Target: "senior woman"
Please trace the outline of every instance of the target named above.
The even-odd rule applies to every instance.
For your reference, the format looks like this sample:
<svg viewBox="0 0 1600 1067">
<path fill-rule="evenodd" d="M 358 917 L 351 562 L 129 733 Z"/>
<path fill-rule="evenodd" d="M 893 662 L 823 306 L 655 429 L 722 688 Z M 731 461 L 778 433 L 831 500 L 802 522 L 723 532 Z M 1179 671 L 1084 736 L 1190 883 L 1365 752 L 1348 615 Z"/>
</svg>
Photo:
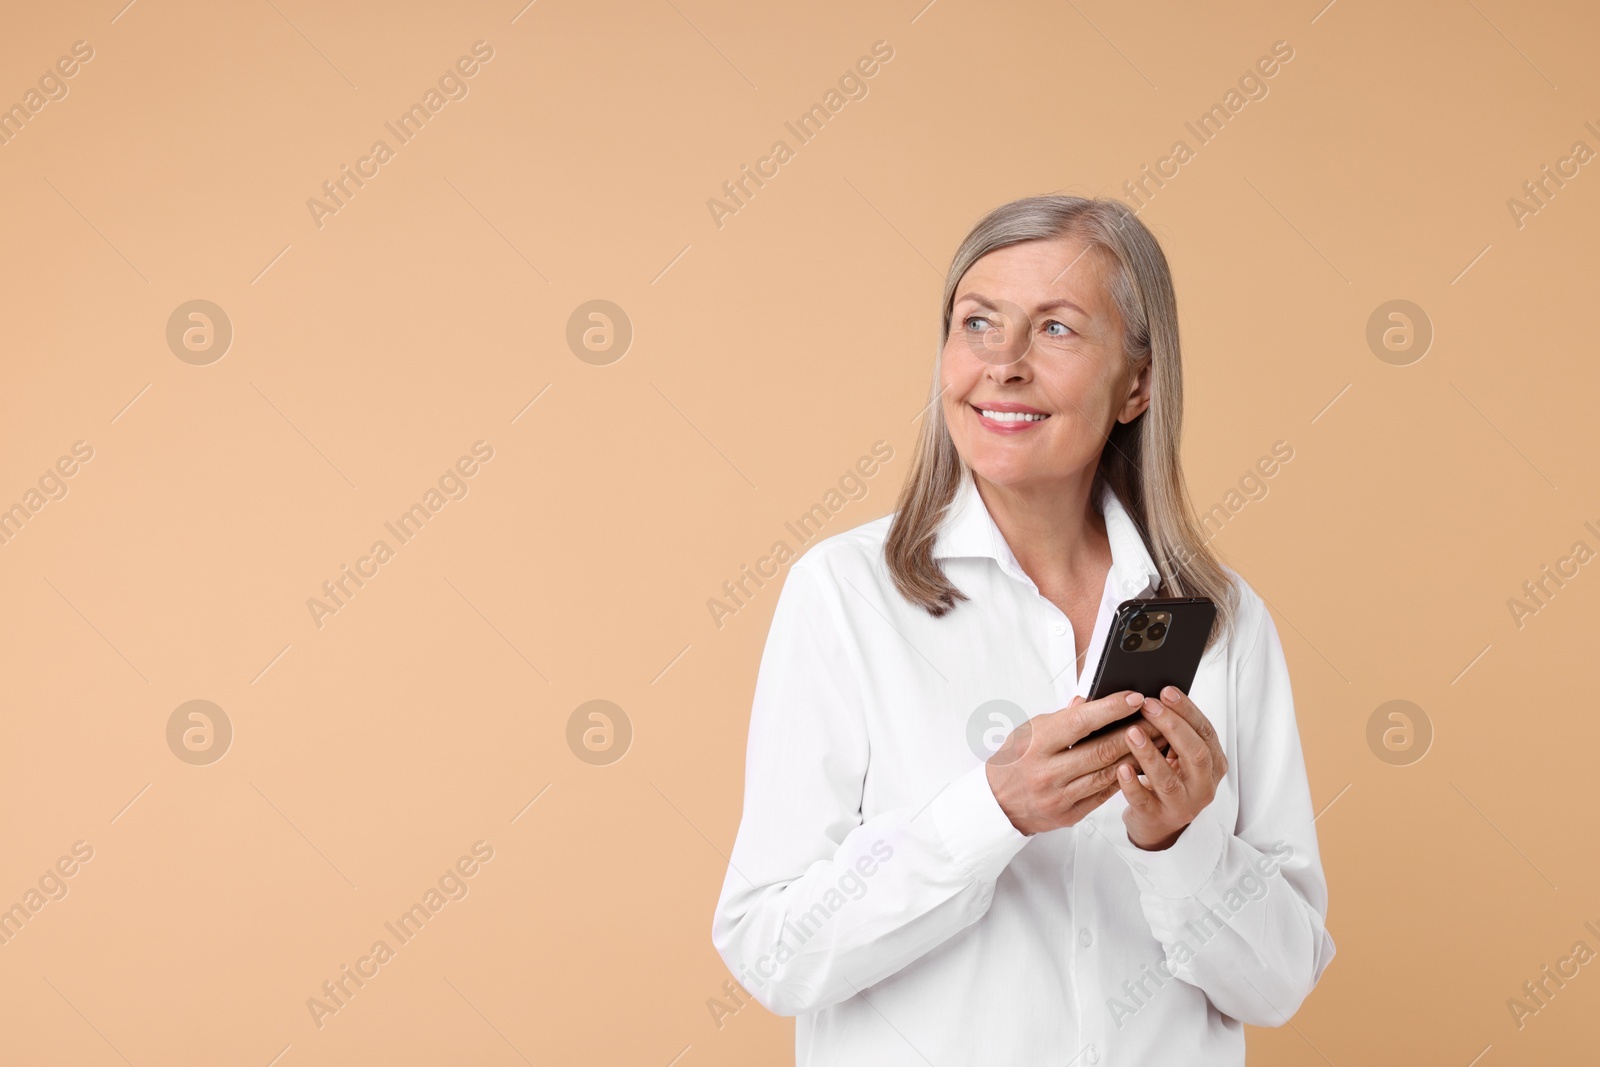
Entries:
<svg viewBox="0 0 1600 1067">
<path fill-rule="evenodd" d="M 712 926 L 713 943 L 745 989 L 772 1012 L 797 1016 L 797 1063 L 843 1065 L 1243 1064 L 1243 1024 L 1279 1026 L 1301 1005 L 1336 951 L 1324 924 L 1327 898 L 1285 658 L 1264 601 L 1210 550 L 1189 504 L 1180 466 L 1181 368 L 1175 298 L 1168 264 L 1155 238 L 1121 202 L 1046 195 L 1007 203 L 979 221 L 957 250 L 945 284 L 940 348 L 917 452 L 894 514 L 818 542 L 793 564 L 778 601 L 757 679 L 749 735 L 743 817 Z M 1100 653 L 1122 600 L 1150 596 L 1211 598 L 1218 617 L 1190 689 L 1087 698 Z M 995 709 L 1016 706 L 1021 721 L 995 754 L 972 744 Z"/>
</svg>

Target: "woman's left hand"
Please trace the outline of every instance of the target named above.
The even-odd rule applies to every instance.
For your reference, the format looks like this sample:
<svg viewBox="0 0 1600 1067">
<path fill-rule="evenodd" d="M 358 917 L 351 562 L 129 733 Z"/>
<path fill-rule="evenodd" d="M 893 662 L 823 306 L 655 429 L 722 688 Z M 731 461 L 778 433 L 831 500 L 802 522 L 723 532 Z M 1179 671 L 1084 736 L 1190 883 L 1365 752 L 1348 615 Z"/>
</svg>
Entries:
<svg viewBox="0 0 1600 1067">
<path fill-rule="evenodd" d="M 1150 741 L 1148 729 L 1137 723 L 1127 728 L 1131 750 L 1145 777 L 1144 784 L 1127 764 L 1119 767 L 1119 784 L 1128 803 L 1123 818 L 1130 840 L 1141 849 L 1156 851 L 1170 847 L 1196 816 L 1211 802 L 1228 765 L 1216 730 L 1196 705 L 1177 688 L 1169 686 L 1162 690 L 1161 699 L 1146 698 L 1143 714 L 1158 732 L 1168 738 L 1171 748 L 1165 756 Z"/>
</svg>

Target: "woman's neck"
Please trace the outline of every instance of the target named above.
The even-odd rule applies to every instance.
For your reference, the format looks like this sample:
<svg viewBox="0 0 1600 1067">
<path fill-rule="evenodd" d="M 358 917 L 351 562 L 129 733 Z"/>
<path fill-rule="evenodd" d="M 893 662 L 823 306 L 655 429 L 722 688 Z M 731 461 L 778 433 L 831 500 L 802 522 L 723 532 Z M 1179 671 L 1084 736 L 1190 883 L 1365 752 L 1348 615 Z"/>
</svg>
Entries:
<svg viewBox="0 0 1600 1067">
<path fill-rule="evenodd" d="M 1024 572 L 1047 597 L 1082 585 L 1102 582 L 1110 563 L 1109 543 L 1103 517 L 1090 500 L 1095 471 L 1088 469 L 1061 481 L 1001 486 L 974 475 L 982 500 Z"/>
</svg>

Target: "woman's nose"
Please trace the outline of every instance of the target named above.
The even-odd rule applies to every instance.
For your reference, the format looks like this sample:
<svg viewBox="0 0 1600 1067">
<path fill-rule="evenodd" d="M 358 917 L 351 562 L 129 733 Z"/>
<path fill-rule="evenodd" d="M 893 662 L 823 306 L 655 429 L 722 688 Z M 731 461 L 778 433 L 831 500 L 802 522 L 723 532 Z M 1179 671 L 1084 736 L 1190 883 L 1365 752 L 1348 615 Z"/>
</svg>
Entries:
<svg viewBox="0 0 1600 1067">
<path fill-rule="evenodd" d="M 1031 380 L 1031 345 L 1027 345 L 1013 360 L 1003 363 L 987 363 L 983 373 L 993 381 L 1001 384 Z"/>
</svg>

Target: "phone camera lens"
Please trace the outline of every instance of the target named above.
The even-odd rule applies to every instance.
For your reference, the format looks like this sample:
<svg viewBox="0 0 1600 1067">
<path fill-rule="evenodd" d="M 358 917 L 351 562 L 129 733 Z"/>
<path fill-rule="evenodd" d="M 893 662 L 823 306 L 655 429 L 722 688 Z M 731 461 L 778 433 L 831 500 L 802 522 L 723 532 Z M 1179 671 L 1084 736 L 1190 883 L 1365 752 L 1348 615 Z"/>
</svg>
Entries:
<svg viewBox="0 0 1600 1067">
<path fill-rule="evenodd" d="M 1144 641 L 1138 633 L 1129 633 L 1122 642 L 1122 646 L 1125 651 L 1133 651 L 1138 649 Z"/>
<path fill-rule="evenodd" d="M 1130 631 L 1139 631 L 1144 629 L 1149 622 L 1149 617 L 1144 614 L 1139 614 L 1134 617 L 1127 626 Z"/>
<path fill-rule="evenodd" d="M 1145 636 L 1152 640 L 1159 640 L 1163 637 L 1167 630 L 1166 624 L 1158 622 L 1149 626 Z"/>
</svg>

